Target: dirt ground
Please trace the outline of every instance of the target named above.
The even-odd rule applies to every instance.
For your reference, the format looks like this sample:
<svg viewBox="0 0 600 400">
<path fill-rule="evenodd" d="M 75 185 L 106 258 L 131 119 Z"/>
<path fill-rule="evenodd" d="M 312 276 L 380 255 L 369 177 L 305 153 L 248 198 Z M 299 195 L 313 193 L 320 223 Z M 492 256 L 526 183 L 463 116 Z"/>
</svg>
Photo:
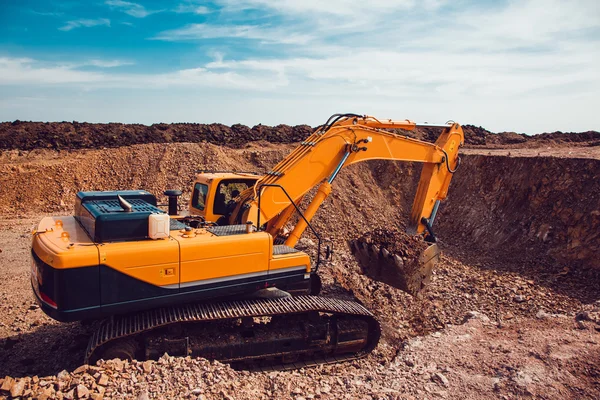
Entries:
<svg viewBox="0 0 600 400">
<path fill-rule="evenodd" d="M 358 272 L 352 255 L 346 249 L 338 251 L 335 262 L 323 271 L 326 296 L 355 296 L 375 312 L 383 325 L 384 335 L 379 347 L 366 359 L 349 363 L 289 372 L 266 373 L 235 371 L 224 365 L 202 361 L 165 359 L 149 362 L 151 373 L 145 373 L 142 363 L 131 365 L 122 370 L 110 363 L 102 365 L 93 373 L 82 372 L 80 366 L 87 341 L 88 328 L 77 323 L 61 324 L 49 319 L 35 305 L 29 290 L 29 230 L 37 217 L 30 220 L 3 219 L 0 235 L 3 251 L 0 255 L 0 274 L 12 277 L 2 281 L 0 292 L 0 338 L 0 375 L 27 379 L 49 382 L 47 386 L 67 393 L 82 383 L 93 393 L 99 394 L 102 386 L 106 398 L 136 398 L 145 392 L 152 398 L 246 398 L 466 398 L 470 399 L 527 397 L 559 399 L 570 398 L 597 398 L 600 394 L 600 325 L 588 320 L 577 321 L 576 316 L 583 310 L 600 312 L 599 304 L 589 304 L 522 278 L 519 274 L 500 273 L 464 263 L 451 255 L 445 255 L 423 297 L 415 299 L 387 285 L 370 281 Z M 104 386 L 98 384 L 103 374 L 108 380 Z"/>
<path fill-rule="evenodd" d="M 157 194 L 171 187 L 187 188 L 194 172 L 188 167 L 193 159 L 198 168 L 266 170 L 294 146 L 261 142 L 247 144 L 236 150 L 207 143 L 146 144 L 110 149 L 59 151 L 54 150 L 4 151 L 0 156 L 0 273 L 5 279 L 0 280 L 0 395 L 45 398 L 232 398 L 347 399 L 444 398 L 540 398 L 600 398 L 600 280 L 593 262 L 597 244 L 598 174 L 598 147 L 584 147 L 594 155 L 578 158 L 583 147 L 561 148 L 538 155 L 539 149 L 509 150 L 511 154 L 495 154 L 499 149 L 465 150 L 462 173 L 458 171 L 448 200 L 439 214 L 439 234 L 443 255 L 427 289 L 417 298 L 363 275 L 346 242 L 372 229 L 398 227 L 409 211 L 419 169 L 396 163 L 371 162 L 345 169 L 334 184 L 334 191 L 315 218 L 315 226 L 336 244 L 334 260 L 321 269 L 325 295 L 355 299 L 373 311 L 382 324 L 383 336 L 374 353 L 362 360 L 295 371 L 262 373 L 232 370 L 229 366 L 200 359 L 179 359 L 165 356 L 158 361 L 138 362 L 107 361 L 93 367 L 80 366 L 91 327 L 77 323 L 61 324 L 46 317 L 34 303 L 29 283 L 31 229 L 44 214 L 70 214 L 77 190 L 145 188 Z M 309 235 L 300 244 L 312 253 Z M 511 199 L 520 199 L 519 208 Z"/>
</svg>

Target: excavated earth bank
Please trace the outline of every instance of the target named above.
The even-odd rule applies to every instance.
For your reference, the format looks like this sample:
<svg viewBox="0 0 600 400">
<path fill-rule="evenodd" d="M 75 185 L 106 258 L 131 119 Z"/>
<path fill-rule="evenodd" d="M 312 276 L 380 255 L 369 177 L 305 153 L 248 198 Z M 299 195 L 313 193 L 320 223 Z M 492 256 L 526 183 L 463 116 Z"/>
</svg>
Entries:
<svg viewBox="0 0 600 400">
<path fill-rule="evenodd" d="M 54 149 L 73 149 L 111 147 L 118 147 L 136 144 L 185 142 L 190 143 L 210 143 L 235 147 L 253 141 L 264 140 L 274 143 L 291 143 L 300 141 L 311 133 L 312 128 L 307 125 L 288 126 L 280 125 L 272 127 L 259 124 L 251 128 L 241 124 L 235 124 L 230 127 L 222 124 L 200 124 L 196 123 L 156 124 L 151 125 L 114 123 L 102 124 L 71 122 L 27 122 L 17 121 L 0 123 L 0 149 L 14 149 L 29 150 L 41 148 Z M 583 144 L 600 145 L 600 132 L 592 131 L 573 133 L 553 132 L 532 136 L 510 132 L 495 134 L 481 127 L 470 125 L 463 125 L 466 145 L 493 147 L 537 147 L 567 144 L 572 145 Z M 419 128 L 412 132 L 400 131 L 411 136 L 432 141 L 439 135 L 439 128 Z"/>
<path fill-rule="evenodd" d="M 29 229 L 46 213 L 70 214 L 76 191 L 143 188 L 157 194 L 168 188 L 184 188 L 184 198 L 189 198 L 189 184 L 196 169 L 266 170 L 295 147 L 291 144 L 262 141 L 224 147 L 208 143 L 152 143 L 105 149 L 65 150 L 14 148 L 0 154 L 0 274 L 6 278 L 0 281 L 0 397 L 99 398 L 217 398 L 474 398 L 598 398 L 600 394 L 600 267 L 598 263 L 600 219 L 600 149 L 592 139 L 573 140 L 579 147 L 567 147 L 555 141 L 543 149 L 536 145 L 511 146 L 510 155 L 488 155 L 492 150 L 476 148 L 464 152 L 463 162 L 452 183 L 449 198 L 442 207 L 435 227 L 444 254 L 428 288 L 416 298 L 363 275 L 346 242 L 374 229 L 394 229 L 402 226 L 408 215 L 419 174 L 418 166 L 385 162 L 370 162 L 345 169 L 334 183 L 334 191 L 314 219 L 316 228 L 337 245 L 334 260 L 322 269 L 325 295 L 356 299 L 372 310 L 383 325 L 381 345 L 368 358 L 350 363 L 289 372 L 250 373 L 203 360 L 163 358 L 145 363 L 109 361 L 90 367 L 79 367 L 90 327 L 77 323 L 59 324 L 46 317 L 33 302 L 29 286 Z M 299 244 L 311 252 L 311 237 L 307 235 Z"/>
</svg>

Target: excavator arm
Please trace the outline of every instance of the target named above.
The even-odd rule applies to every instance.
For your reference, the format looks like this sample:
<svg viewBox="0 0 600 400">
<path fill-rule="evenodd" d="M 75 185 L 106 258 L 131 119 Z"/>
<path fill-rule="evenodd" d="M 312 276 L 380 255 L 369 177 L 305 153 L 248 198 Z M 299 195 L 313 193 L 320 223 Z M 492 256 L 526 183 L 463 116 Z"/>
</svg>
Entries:
<svg viewBox="0 0 600 400">
<path fill-rule="evenodd" d="M 433 221 L 438 203 L 446 198 L 450 180 L 459 163 L 458 151 L 464 140 L 464 134 L 459 124 L 453 123 L 443 126 L 443 131 L 434 144 L 391 132 L 388 129 L 414 130 L 418 125 L 411 121 L 379 120 L 373 117 L 351 114 L 335 115 L 325 124 L 319 127 L 291 153 L 266 174 L 251 188 L 241 194 L 236 208 L 231 217 L 230 222 L 261 224 L 267 223 L 267 229 L 275 236 L 293 214 L 294 208 L 289 199 L 298 204 L 311 189 L 319 185 L 319 189 L 303 214 L 309 222 L 331 191 L 331 184 L 341 169 L 349 165 L 363 161 L 378 159 L 424 163 L 413 205 L 408 229 L 410 233 L 423 233 Z M 308 224 L 302 218 L 287 239 L 286 244 L 293 247 Z"/>
</svg>

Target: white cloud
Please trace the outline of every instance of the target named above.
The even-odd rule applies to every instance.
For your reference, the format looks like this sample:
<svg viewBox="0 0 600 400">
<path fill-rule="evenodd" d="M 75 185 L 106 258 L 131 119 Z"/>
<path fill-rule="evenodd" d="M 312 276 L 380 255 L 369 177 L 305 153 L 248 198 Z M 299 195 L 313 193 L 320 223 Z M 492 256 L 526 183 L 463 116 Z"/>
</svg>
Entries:
<svg viewBox="0 0 600 400">
<path fill-rule="evenodd" d="M 202 15 L 211 13 L 211 9 L 203 5 L 187 2 L 189 3 L 183 3 L 178 5 L 173 11 L 176 13 L 191 13 L 199 15 Z"/>
<path fill-rule="evenodd" d="M 123 66 L 133 65 L 134 63 L 129 61 L 113 60 L 102 60 L 94 59 L 82 64 L 83 65 L 92 66 L 102 68 L 111 68 Z"/>
<path fill-rule="evenodd" d="M 152 39 L 168 41 L 181 41 L 207 39 L 222 38 L 236 38 L 254 40 L 258 40 L 264 43 L 299 44 L 305 44 L 312 40 L 312 35 L 292 32 L 277 27 L 248 25 L 242 25 L 226 26 L 206 24 L 190 24 L 182 28 L 160 32 Z"/>
<path fill-rule="evenodd" d="M 64 13 L 62 12 L 56 12 L 42 11 L 30 10 L 31 13 L 34 14 L 42 16 L 55 17 L 59 17 L 64 15 Z"/>
<path fill-rule="evenodd" d="M 150 74 L 120 73 L 115 73 L 81 70 L 80 67 L 91 66 L 109 68 L 128 64 L 121 61 L 110 61 L 92 60 L 80 63 L 64 64 L 53 64 L 26 58 L 20 58 L 0 57 L 0 85 L 27 85 L 37 86 L 42 85 L 73 84 L 85 89 L 106 88 L 135 88 L 140 89 L 178 87 L 212 87 L 266 91 L 288 84 L 283 80 L 274 79 L 269 75 L 255 74 L 253 80 L 232 71 L 211 71 L 203 67 L 183 69 L 171 72 Z"/>
<path fill-rule="evenodd" d="M 365 95 L 376 93 L 390 97 L 423 96 L 434 94 L 443 98 L 455 98 L 462 96 L 480 99 L 496 96 L 508 101 L 515 96 L 539 96 L 539 92 L 574 95 L 582 91 L 600 90 L 600 77 L 596 71 L 600 56 L 597 39 L 590 39 L 581 34 L 587 29 L 600 28 L 600 14 L 594 2 L 581 2 L 577 10 L 557 0 L 531 0 L 511 3 L 502 8 L 432 14 L 427 20 L 409 19 L 396 24 L 390 16 L 385 16 L 372 31 L 346 37 L 331 29 L 353 29 L 347 28 L 316 27 L 311 38 L 297 51 L 290 50 L 280 57 L 253 57 L 236 60 L 223 60 L 222 56 L 204 66 L 210 70 L 231 71 L 251 78 L 256 73 L 273 72 L 298 92 L 309 94 L 317 86 L 320 95 L 333 95 L 342 91 Z M 235 29 L 221 30 L 202 26 L 199 32 L 189 29 L 189 37 L 206 38 L 209 31 L 213 36 L 237 37 Z M 313 10 L 322 3 L 284 1 L 276 5 L 287 12 Z M 299 30 L 293 23 L 276 28 L 281 30 L 276 37 L 287 39 Z M 419 7 L 410 1 L 396 3 L 380 2 L 380 10 L 390 6 Z M 263 33 L 242 31 L 241 38 L 263 40 Z M 247 3 L 258 4 L 262 0 L 247 0 Z"/>
<path fill-rule="evenodd" d="M 133 17 L 138 18 L 144 18 L 154 13 L 161 12 L 159 11 L 151 11 L 146 9 L 143 5 L 136 3 L 120 0 L 106 0 L 105 4 L 111 7 L 119 10 Z"/>
<path fill-rule="evenodd" d="M 270 9 L 278 12 L 282 14 L 307 14 L 313 17 L 317 14 L 338 15 L 353 15 L 366 14 L 376 12 L 388 12 L 396 10 L 405 10 L 414 7 L 419 4 L 433 5 L 442 1 L 427 1 L 421 2 L 417 0 L 372 0 L 368 1 L 360 0 L 280 0 L 276 1 L 266 0 L 221 0 L 220 3 L 225 6 L 227 10 L 244 9 L 254 8 L 255 9 Z"/>
<path fill-rule="evenodd" d="M 51 66 L 42 65 L 32 59 L 20 58 L 18 59 L 14 58 L 2 57 L 0 60 L 0 84 L 8 85 L 23 84 L 27 85 L 32 84 L 66 84 L 85 83 L 100 82 L 103 78 L 103 74 L 86 71 L 79 71 L 71 67 L 59 65 Z"/>
<path fill-rule="evenodd" d="M 584 82 L 590 83 L 589 89 L 600 88 L 595 67 L 588 64 L 588 54 L 569 53 L 564 59 L 558 59 L 552 54 L 520 54 L 516 55 L 498 54 L 474 54 L 469 57 L 459 54 L 415 51 L 409 52 L 374 50 L 364 50 L 321 58 L 290 58 L 265 60 L 255 59 L 236 61 L 217 60 L 206 65 L 209 70 L 232 71 L 248 76 L 269 71 L 279 74 L 301 88 L 304 82 L 318 82 L 320 95 L 329 90 L 330 95 L 343 90 L 366 94 L 375 91 L 381 95 L 399 98 L 433 93 L 444 98 L 454 98 L 458 95 L 477 97 L 494 96 L 522 96 L 534 91 L 547 90 L 560 85 Z M 581 91 L 576 85 L 572 91 Z M 561 89 L 562 95 L 570 89 Z M 309 92 L 312 86 L 304 86 Z"/>
<path fill-rule="evenodd" d="M 67 21 L 64 26 L 57 28 L 60 30 L 65 31 L 69 31 L 73 29 L 84 27 L 106 26 L 110 27 L 110 20 L 105 18 L 100 18 L 96 19 L 82 19 Z"/>
</svg>

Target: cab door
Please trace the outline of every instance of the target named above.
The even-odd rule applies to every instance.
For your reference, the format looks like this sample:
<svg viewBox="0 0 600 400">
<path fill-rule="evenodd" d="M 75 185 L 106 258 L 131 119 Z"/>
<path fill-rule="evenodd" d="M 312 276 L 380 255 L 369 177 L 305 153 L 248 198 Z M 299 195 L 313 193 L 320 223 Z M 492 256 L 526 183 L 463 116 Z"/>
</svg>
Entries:
<svg viewBox="0 0 600 400">
<path fill-rule="evenodd" d="M 205 183 L 199 182 L 195 182 L 193 188 L 192 195 L 189 208 L 191 214 L 196 215 L 200 215 L 206 219 L 207 219 L 207 205 L 209 190 L 209 186 Z"/>
</svg>

